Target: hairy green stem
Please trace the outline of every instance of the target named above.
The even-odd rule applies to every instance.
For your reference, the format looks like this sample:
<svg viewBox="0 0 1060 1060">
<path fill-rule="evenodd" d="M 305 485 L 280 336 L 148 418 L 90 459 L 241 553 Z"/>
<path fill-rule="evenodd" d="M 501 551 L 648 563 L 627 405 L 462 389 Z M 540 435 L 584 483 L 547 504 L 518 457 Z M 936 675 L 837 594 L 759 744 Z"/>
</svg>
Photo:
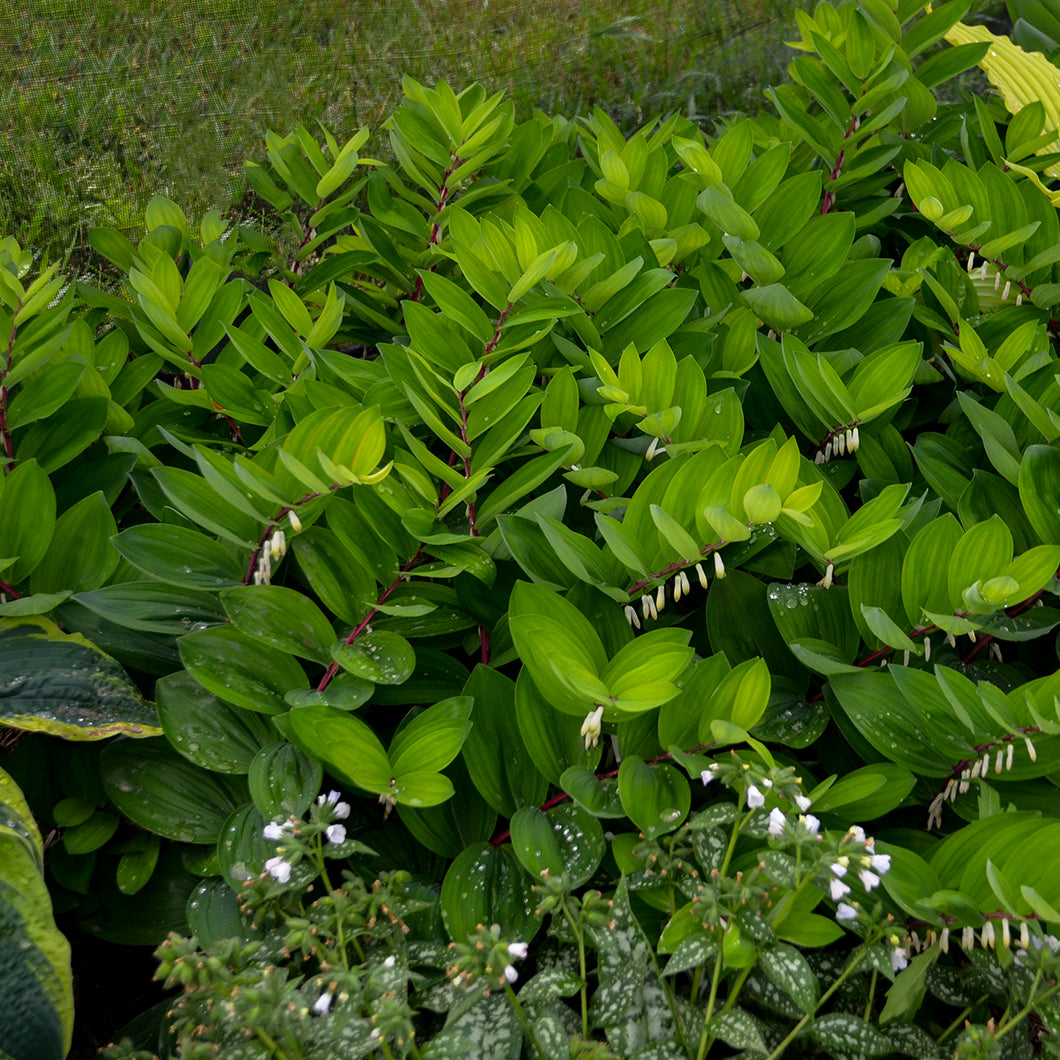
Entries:
<svg viewBox="0 0 1060 1060">
<path fill-rule="evenodd" d="M 783 1053 L 791 1042 L 796 1038 L 829 998 L 835 993 L 842 984 L 855 970 L 867 954 L 870 943 L 867 939 L 859 952 L 830 987 L 821 996 L 813 1012 L 804 1016 L 774 1050 L 768 1055 L 767 1060 L 777 1060 Z"/>
<path fill-rule="evenodd" d="M 504 988 L 511 1004 L 512 1004 L 522 1024 L 527 1037 L 541 1060 L 549 1060 L 538 1041 L 529 1018 L 511 986 L 512 985 L 505 980 Z"/>
<path fill-rule="evenodd" d="M 578 945 L 579 967 L 579 974 L 581 979 L 580 1000 L 582 1023 L 582 1037 L 587 1040 L 589 1036 L 588 1015 L 587 982 L 586 953 L 584 939 L 584 932 L 580 923 L 575 920 L 566 902 L 562 905 L 564 914 L 574 933 Z"/>
<path fill-rule="evenodd" d="M 704 1020 L 704 1024 L 697 1052 L 696 1060 L 704 1060 L 713 1038 L 710 1031 L 714 1007 L 716 1000 L 723 962 L 723 948 L 719 946 L 716 956 L 706 1014 Z"/>
</svg>

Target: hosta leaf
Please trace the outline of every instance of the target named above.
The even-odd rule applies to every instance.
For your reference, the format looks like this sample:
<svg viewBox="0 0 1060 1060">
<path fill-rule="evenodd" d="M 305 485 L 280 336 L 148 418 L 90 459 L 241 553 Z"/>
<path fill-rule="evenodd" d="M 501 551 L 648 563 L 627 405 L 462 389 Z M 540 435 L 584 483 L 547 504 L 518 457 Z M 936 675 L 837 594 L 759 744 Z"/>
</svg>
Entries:
<svg viewBox="0 0 1060 1060">
<path fill-rule="evenodd" d="M 53 623 L 41 618 L 19 619 L 0 619 L 0 719 L 6 725 L 32 731 L 46 732 L 70 740 L 99 740 L 121 733 L 137 736 L 149 736 L 161 733 L 157 712 L 143 697 L 116 660 L 104 653 L 79 634 L 63 634 Z"/>
</svg>

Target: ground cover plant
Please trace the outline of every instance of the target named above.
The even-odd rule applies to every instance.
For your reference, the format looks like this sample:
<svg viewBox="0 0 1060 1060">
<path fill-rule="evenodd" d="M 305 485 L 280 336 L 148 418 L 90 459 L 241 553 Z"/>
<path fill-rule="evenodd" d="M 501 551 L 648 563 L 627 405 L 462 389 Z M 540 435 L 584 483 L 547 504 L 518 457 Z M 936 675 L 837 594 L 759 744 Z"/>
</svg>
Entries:
<svg viewBox="0 0 1060 1060">
<path fill-rule="evenodd" d="M 274 133 L 247 179 L 299 238 L 290 260 L 260 231 L 154 198 L 139 241 L 102 227 L 91 238 L 120 284 L 72 284 L 9 238 L 0 245 L 0 454 L 0 709 L 5 727 L 0 908 L 7 936 L 0 977 L 19 1002 L 0 1011 L 0 1046 L 13 1056 L 64 1056 L 72 1034 L 68 936 L 155 947 L 169 996 L 135 1022 L 109 1056 L 674 1058 L 811 1056 L 1018 1057 L 1058 1054 L 1060 685 L 1056 674 L 1060 545 L 1056 350 L 1060 247 L 1046 91 L 1011 115 L 1000 98 L 938 103 L 940 86 L 979 62 L 1002 87 L 1023 70 L 1008 41 L 962 23 L 970 5 L 848 0 L 799 14 L 791 83 L 770 90 L 771 112 L 730 121 L 711 139 L 680 115 L 624 135 L 606 114 L 519 120 L 503 96 L 409 81 L 387 128 L 393 165 L 363 154 L 370 134 Z"/>
<path fill-rule="evenodd" d="M 80 272 L 95 268 L 86 231 L 101 225 L 142 232 L 144 210 L 152 195 L 162 192 L 198 214 L 217 207 L 240 220 L 261 219 L 261 211 L 243 176 L 243 159 L 259 156 L 264 133 L 322 121 L 332 129 L 379 128 L 401 99 L 400 75 L 464 85 L 477 81 L 506 90 L 523 119 L 536 107 L 573 116 L 596 102 L 624 122 L 674 109 L 710 117 L 756 104 L 762 85 L 775 79 L 784 62 L 783 35 L 790 22 L 790 5 L 774 0 L 631 0 L 588 3 L 554 0 L 529 7 L 511 0 L 435 0 L 344 5 L 325 0 L 302 3 L 204 3 L 198 0 L 149 5 L 116 0 L 86 8 L 29 0 L 0 13 L 0 119 L 10 144 L 0 161 L 0 229 Z"/>
</svg>

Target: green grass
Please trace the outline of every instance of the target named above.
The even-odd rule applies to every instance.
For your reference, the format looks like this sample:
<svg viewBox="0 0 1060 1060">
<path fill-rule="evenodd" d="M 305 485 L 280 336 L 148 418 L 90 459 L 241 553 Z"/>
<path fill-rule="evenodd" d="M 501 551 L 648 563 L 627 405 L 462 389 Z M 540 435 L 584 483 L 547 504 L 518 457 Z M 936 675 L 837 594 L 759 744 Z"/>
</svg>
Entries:
<svg viewBox="0 0 1060 1060">
<path fill-rule="evenodd" d="M 794 4 L 780 0 L 598 0 L 359 0 L 282 3 L 275 0 L 104 0 L 91 7 L 77 0 L 25 0 L 0 14 L 0 124 L 8 148 L 0 154 L 0 235 L 12 234 L 35 250 L 82 265 L 88 260 L 87 229 L 98 224 L 134 230 L 151 195 L 166 193 L 197 215 L 214 206 L 241 217 L 256 209 L 241 173 L 244 158 L 262 159 L 265 131 L 287 132 L 294 124 L 322 122 L 342 138 L 365 124 L 376 131 L 399 100 L 402 74 L 427 82 L 445 79 L 458 88 L 475 81 L 510 93 L 524 117 L 534 106 L 572 116 L 597 103 L 627 127 L 664 111 L 678 110 L 703 120 L 738 109 L 758 109 L 762 87 L 782 75 Z"/>
</svg>

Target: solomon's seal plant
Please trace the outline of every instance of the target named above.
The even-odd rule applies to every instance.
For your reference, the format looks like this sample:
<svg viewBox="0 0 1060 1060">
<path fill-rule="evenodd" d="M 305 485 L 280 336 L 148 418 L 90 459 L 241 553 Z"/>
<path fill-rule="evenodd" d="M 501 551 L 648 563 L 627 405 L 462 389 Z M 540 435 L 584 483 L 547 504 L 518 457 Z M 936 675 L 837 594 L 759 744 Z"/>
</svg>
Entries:
<svg viewBox="0 0 1060 1060">
<path fill-rule="evenodd" d="M 790 81 L 769 91 L 769 110 L 702 129 L 677 115 L 623 131 L 605 114 L 520 120 L 501 95 L 409 82 L 375 158 L 363 156 L 370 133 L 272 135 L 247 177 L 293 238 L 284 251 L 259 231 L 154 199 L 141 237 L 97 228 L 91 241 L 113 270 L 106 288 L 70 282 L 9 238 L 0 243 L 0 690 L 12 842 L 25 856 L 0 869 L 13 893 L 37 895 L 16 953 L 33 955 L 32 1009 L 47 1029 L 41 1055 L 60 1056 L 71 1032 L 67 956 L 40 889 L 45 879 L 60 927 L 129 945 L 160 945 L 163 979 L 185 990 L 123 1047 L 168 1055 L 584 1057 L 829 1056 L 1056 1055 L 1060 1021 L 1053 936 L 1060 920 L 1058 679 L 1060 238 L 1047 78 L 1022 84 L 1040 100 L 936 91 L 980 63 L 1004 86 L 1016 54 L 965 25 L 968 1 L 845 0 L 798 12 Z M 47 858 L 25 823 L 31 812 L 46 826 Z M 5 982 L 28 982 L 18 958 L 0 966 Z"/>
</svg>

